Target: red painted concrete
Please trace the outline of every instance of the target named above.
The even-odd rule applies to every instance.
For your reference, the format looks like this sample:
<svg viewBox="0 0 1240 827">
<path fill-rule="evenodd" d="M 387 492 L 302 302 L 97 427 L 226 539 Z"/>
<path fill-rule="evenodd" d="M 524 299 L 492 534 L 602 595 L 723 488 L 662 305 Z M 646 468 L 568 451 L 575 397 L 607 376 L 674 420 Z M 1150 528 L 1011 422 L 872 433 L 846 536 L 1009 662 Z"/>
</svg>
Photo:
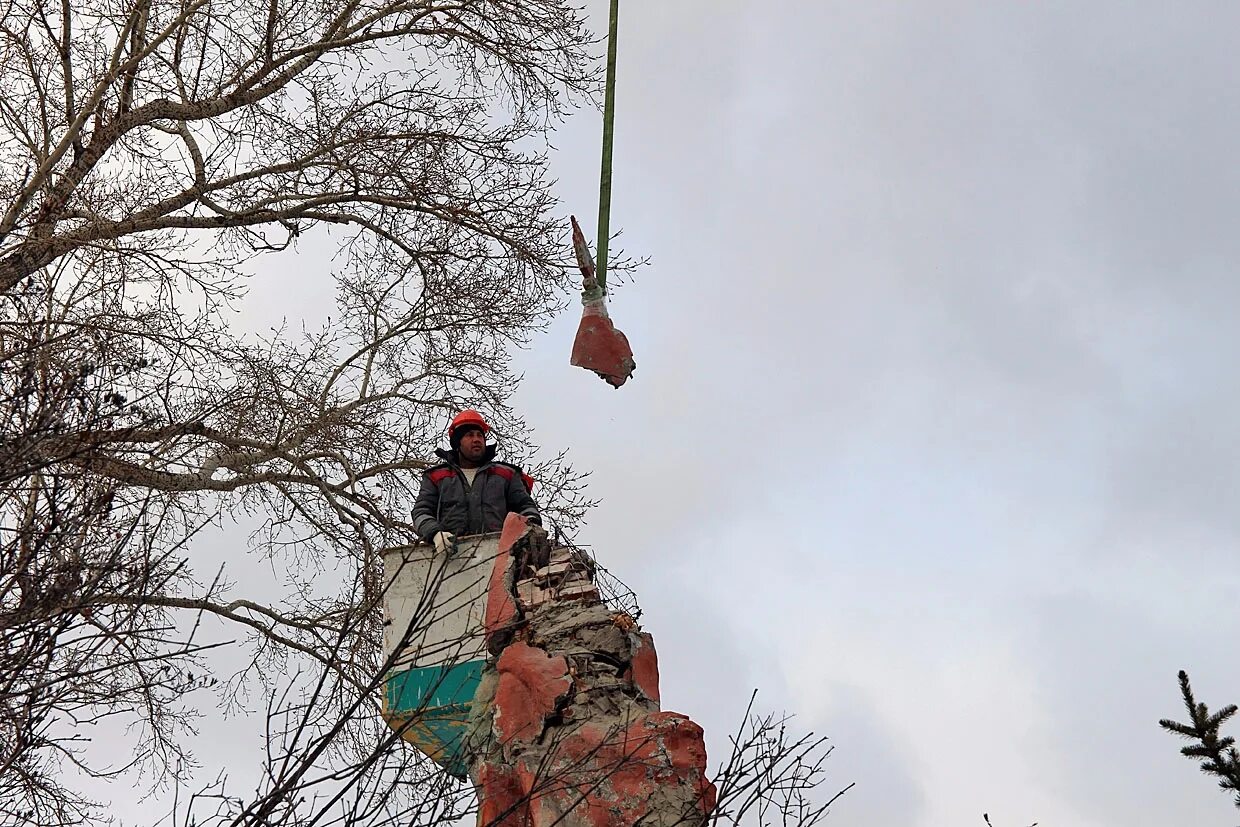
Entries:
<svg viewBox="0 0 1240 827">
<path fill-rule="evenodd" d="M 625 335 L 615 327 L 601 303 L 585 306 L 570 358 L 570 364 L 592 370 L 611 385 L 618 388 L 630 377 L 635 367 L 633 353 Z"/>
<path fill-rule="evenodd" d="M 515 769 L 529 801 L 530 824 L 536 827 L 555 824 L 594 827 L 629 827 L 651 812 L 660 795 L 680 786 L 692 795 L 674 796 L 675 800 L 691 802 L 704 820 L 716 803 L 716 792 L 706 775 L 706 758 L 702 729 L 683 715 L 672 713 L 651 713 L 622 730 L 609 732 L 596 726 L 581 725 L 560 738 L 550 756 L 542 756 L 530 767 L 519 757 Z"/>
<path fill-rule="evenodd" d="M 511 565 L 513 545 L 522 537 L 528 528 L 527 520 L 519 514 L 510 513 L 505 520 L 502 530 L 497 553 L 488 587 L 488 595 L 484 623 L 485 640 L 488 650 L 493 654 L 497 654 L 506 641 L 509 632 L 519 619 L 519 612 L 513 593 Z"/>
<path fill-rule="evenodd" d="M 702 729 L 680 713 L 653 713 L 634 723 L 624 734 L 618 761 L 620 770 L 610 778 L 613 788 L 620 796 L 641 796 L 647 794 L 653 782 L 659 786 L 678 779 L 689 781 L 688 775 L 694 771 L 705 772 L 705 753 Z"/>
<path fill-rule="evenodd" d="M 519 774 L 510 767 L 500 765 L 488 764 L 480 768 L 476 782 L 479 793 L 480 805 L 478 824 L 487 827 L 532 827 L 524 793 Z"/>
<path fill-rule="evenodd" d="M 518 738 L 532 742 L 541 735 L 546 721 L 554 714 L 558 702 L 567 695 L 572 686 L 565 657 L 551 657 L 545 651 L 517 641 L 505 648 L 497 663 L 499 679 L 494 702 L 495 711 L 494 726 L 501 743 L 508 743 Z"/>
<path fill-rule="evenodd" d="M 658 731 L 660 747 L 671 766 L 670 776 L 693 785 L 705 813 L 713 810 L 716 802 L 716 789 L 707 777 L 707 758 L 702 728 L 684 715 L 667 712 L 659 712 L 651 715 L 640 724 L 648 731 L 653 730 Z"/>
<path fill-rule="evenodd" d="M 634 685 L 643 695 L 656 703 L 660 702 L 659 673 L 657 655 L 652 636 L 644 632 L 631 633 L 633 653 L 629 669 L 630 677 Z"/>
<path fill-rule="evenodd" d="M 497 770 L 493 763 L 478 783 L 483 805 L 481 826 L 508 810 L 514 811 L 506 820 L 493 822 L 498 827 L 630 827 L 652 813 L 652 808 L 671 806 L 678 812 L 685 806 L 701 815 L 685 824 L 703 824 L 716 803 L 716 790 L 706 776 L 706 758 L 702 729 L 683 715 L 672 713 L 651 713 L 621 731 L 606 732 L 597 727 L 582 726 L 561 737 L 549 754 L 532 752 Z"/>
<path fill-rule="evenodd" d="M 652 637 L 622 615 L 611 616 L 601 604 L 569 610 L 552 605 L 528 613 L 532 635 L 546 650 L 512 638 L 511 631 L 521 618 L 513 595 L 512 548 L 529 530 L 523 519 L 511 514 L 505 525 L 491 578 L 486 617 L 488 647 L 495 646 L 493 694 L 482 701 L 489 710 L 492 740 L 472 770 L 480 799 L 480 827 L 631 827 L 640 822 L 704 827 L 717 802 L 717 792 L 707 775 L 707 759 L 702 729 L 682 714 L 657 711 L 660 694 L 657 654 Z M 626 678 L 638 692 L 614 681 L 606 683 L 591 659 L 594 645 L 603 664 L 627 657 Z M 599 626 L 599 615 L 605 625 L 609 618 L 628 635 L 598 635 L 586 631 Z M 540 635 L 539 623 L 556 630 L 554 634 Z M 578 671 L 570 673 L 570 657 Z"/>
</svg>

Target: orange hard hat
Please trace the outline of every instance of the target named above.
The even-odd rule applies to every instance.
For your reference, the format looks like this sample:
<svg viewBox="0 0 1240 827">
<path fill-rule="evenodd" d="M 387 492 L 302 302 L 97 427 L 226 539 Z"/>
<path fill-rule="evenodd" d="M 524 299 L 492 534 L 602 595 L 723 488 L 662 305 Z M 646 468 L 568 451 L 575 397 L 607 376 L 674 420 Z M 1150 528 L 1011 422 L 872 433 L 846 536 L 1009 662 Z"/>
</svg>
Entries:
<svg viewBox="0 0 1240 827">
<path fill-rule="evenodd" d="M 477 410 L 467 409 L 462 411 L 454 417 L 449 426 L 448 431 L 449 440 L 451 440 L 456 430 L 460 427 L 470 425 L 478 427 L 485 433 L 489 433 L 491 429 L 482 416 Z"/>
</svg>

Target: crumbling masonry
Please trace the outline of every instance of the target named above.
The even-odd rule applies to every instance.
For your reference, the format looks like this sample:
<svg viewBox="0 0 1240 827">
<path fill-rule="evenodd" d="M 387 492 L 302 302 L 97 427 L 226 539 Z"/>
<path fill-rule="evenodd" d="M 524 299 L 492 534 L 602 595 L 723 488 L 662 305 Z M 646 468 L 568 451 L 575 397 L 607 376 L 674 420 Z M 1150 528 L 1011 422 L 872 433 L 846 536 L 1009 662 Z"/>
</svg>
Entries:
<svg viewBox="0 0 1240 827">
<path fill-rule="evenodd" d="M 704 824 L 715 803 L 715 789 L 707 777 L 703 730 L 682 714 L 660 711 L 657 659 L 652 639 L 626 614 L 607 608 L 593 584 L 593 564 L 569 549 L 552 550 L 542 529 L 511 514 L 504 528 L 487 595 L 485 625 L 488 660 L 473 702 L 468 770 L 480 798 L 479 826 L 488 827 L 665 827 Z"/>
</svg>

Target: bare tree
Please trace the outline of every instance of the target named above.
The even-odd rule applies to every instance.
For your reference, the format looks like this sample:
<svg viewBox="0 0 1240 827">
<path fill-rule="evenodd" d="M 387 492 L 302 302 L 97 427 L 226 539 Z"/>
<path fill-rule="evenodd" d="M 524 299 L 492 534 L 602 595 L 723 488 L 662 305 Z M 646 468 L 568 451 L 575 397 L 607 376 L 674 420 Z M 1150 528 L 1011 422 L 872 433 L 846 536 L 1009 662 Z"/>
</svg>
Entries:
<svg viewBox="0 0 1240 827">
<path fill-rule="evenodd" d="M 567 259 L 547 179 L 544 134 L 596 81 L 579 12 L 563 0 L 243 3 L 220 0 L 100 0 L 70 4 L 14 0 L 0 4 L 0 559 L 0 798 L 4 819 L 52 824 L 88 819 L 91 803 L 66 780 L 81 775 L 133 777 L 125 771 L 155 762 L 160 783 L 176 785 L 178 767 L 193 767 L 193 708 L 175 703 L 187 687 L 212 685 L 221 703 L 252 682 L 271 698 L 272 744 L 297 782 L 272 772 L 267 791 L 237 799 L 218 791 L 221 812 L 241 821 L 272 816 L 312 768 L 340 770 L 350 743 L 368 745 L 358 766 L 377 778 L 375 719 L 380 549 L 414 540 L 408 516 L 420 471 L 452 408 L 485 407 L 515 457 L 532 455 L 529 431 L 508 404 L 515 382 L 508 356 L 563 303 Z M 334 242 L 336 311 L 323 329 L 248 335 L 231 317 L 249 278 L 311 234 Z M 289 575 L 279 601 L 238 588 L 187 548 L 202 527 L 230 519 L 257 521 L 251 547 Z M 549 513 L 569 528 L 585 506 L 575 473 L 554 458 L 536 470 Z M 81 741 L 85 723 L 122 718 L 133 727 L 133 761 L 97 763 Z M 250 645 L 249 663 L 228 681 L 211 675 L 206 648 L 234 641 Z M 206 638 L 204 618 L 218 618 L 236 629 Z"/>
<path fill-rule="evenodd" d="M 846 785 L 824 801 L 816 795 L 826 779 L 826 761 L 835 750 L 826 737 L 791 731 L 792 717 L 754 713 L 755 692 L 747 709 L 743 727 L 730 738 L 732 749 L 728 759 L 722 764 L 715 780 L 718 791 L 718 802 L 710 823 L 714 825 L 747 823 L 755 818 L 758 824 L 811 825 L 820 823 L 834 803 L 855 786 L 855 782 Z"/>
<path fill-rule="evenodd" d="M 0 0 L 0 757 L 0 825 L 106 822 L 106 803 L 90 800 L 103 781 L 165 796 L 171 825 L 351 825 L 451 823 L 472 805 L 466 791 L 407 749 L 379 718 L 382 551 L 415 540 L 408 518 L 423 461 L 453 409 L 485 408 L 511 456 L 533 462 L 545 513 L 569 533 L 587 506 L 580 476 L 558 456 L 538 461 L 529 430 L 509 402 L 517 381 L 508 358 L 561 307 L 575 278 L 547 172 L 546 135 L 595 89 L 598 77 L 579 10 L 566 0 L 82 0 Z M 310 240 L 336 248 L 331 264 L 307 277 L 307 291 L 332 278 L 336 310 L 321 328 L 248 332 L 233 315 L 250 282 Z M 200 714 L 256 698 L 265 751 L 255 777 L 194 776 Z M 278 595 L 260 592 L 193 548 L 201 533 L 235 521 L 253 527 L 247 552 L 279 575 Z M 101 754 L 85 733 L 112 724 L 125 746 Z"/>
</svg>

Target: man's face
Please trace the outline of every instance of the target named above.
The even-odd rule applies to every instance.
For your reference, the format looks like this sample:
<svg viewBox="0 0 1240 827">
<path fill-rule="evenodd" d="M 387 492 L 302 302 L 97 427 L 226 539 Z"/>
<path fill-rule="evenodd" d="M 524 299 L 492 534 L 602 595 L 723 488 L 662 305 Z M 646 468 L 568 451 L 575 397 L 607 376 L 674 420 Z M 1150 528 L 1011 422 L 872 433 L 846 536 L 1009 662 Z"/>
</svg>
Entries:
<svg viewBox="0 0 1240 827">
<path fill-rule="evenodd" d="M 462 436 L 460 443 L 459 454 L 461 459 L 473 463 L 478 463 L 484 455 L 486 447 L 485 435 L 481 430 L 471 429 Z"/>
</svg>

